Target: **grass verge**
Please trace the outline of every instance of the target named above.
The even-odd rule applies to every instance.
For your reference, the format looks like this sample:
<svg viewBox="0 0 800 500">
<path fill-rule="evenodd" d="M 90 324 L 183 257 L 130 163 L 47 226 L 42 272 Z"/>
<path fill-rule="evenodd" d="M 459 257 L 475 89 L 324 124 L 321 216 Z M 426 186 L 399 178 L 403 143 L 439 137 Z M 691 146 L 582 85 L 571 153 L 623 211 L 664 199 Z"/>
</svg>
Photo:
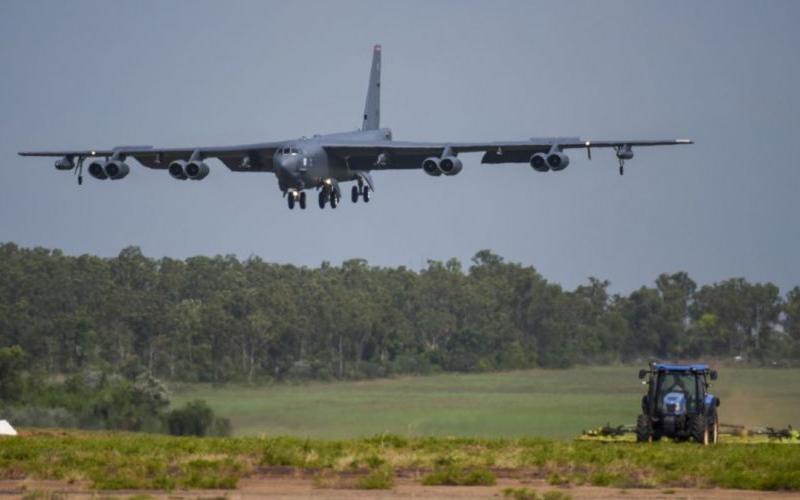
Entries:
<svg viewBox="0 0 800 500">
<path fill-rule="evenodd" d="M 138 489 L 168 490 L 179 489 L 235 489 L 241 477 L 282 470 L 327 471 L 331 476 L 355 478 L 352 488 L 391 488 L 395 474 L 401 471 L 429 471 L 424 480 L 426 484 L 494 484 L 494 470 L 512 470 L 549 479 L 550 484 L 589 484 L 620 488 L 643 487 L 711 487 L 765 490 L 800 491 L 800 444 L 724 444 L 702 447 L 692 443 L 661 442 L 648 444 L 565 441 L 538 439 L 409 438 L 395 435 L 381 435 L 369 438 L 333 441 L 287 437 L 263 438 L 203 438 L 105 432 L 23 431 L 23 436 L 0 439 L 0 479 L 51 479 L 67 481 L 87 481 L 92 488 L 103 490 Z"/>
</svg>

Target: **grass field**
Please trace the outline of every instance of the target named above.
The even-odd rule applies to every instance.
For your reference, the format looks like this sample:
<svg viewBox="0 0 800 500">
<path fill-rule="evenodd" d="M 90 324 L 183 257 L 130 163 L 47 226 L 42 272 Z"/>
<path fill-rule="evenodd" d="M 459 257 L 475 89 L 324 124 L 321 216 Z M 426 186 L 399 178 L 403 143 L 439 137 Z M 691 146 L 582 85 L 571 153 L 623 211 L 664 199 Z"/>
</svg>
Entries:
<svg viewBox="0 0 800 500">
<path fill-rule="evenodd" d="M 725 444 L 703 447 L 690 443 L 661 442 L 652 444 L 587 442 L 543 439 L 408 438 L 391 434 L 351 440 L 319 440 L 287 437 L 265 438 L 194 438 L 114 432 L 49 431 L 24 430 L 20 437 L 0 438 L 0 480 L 58 480 L 70 484 L 85 484 L 86 488 L 115 490 L 234 489 L 243 477 L 302 474 L 332 485 L 343 477 L 358 478 L 348 488 L 391 488 L 394 475 L 414 476 L 423 484 L 494 484 L 496 475 L 545 479 L 552 485 L 588 485 L 625 488 L 658 487 L 712 487 L 767 490 L 800 490 L 800 446 L 792 444 Z"/>
<path fill-rule="evenodd" d="M 205 385 L 171 387 L 173 404 L 204 398 L 221 416 L 231 418 L 236 435 L 281 435 L 333 439 L 369 436 L 387 432 L 403 436 L 538 437 L 568 438 L 577 436 L 582 430 L 606 424 L 627 424 L 635 421 L 644 389 L 637 377 L 638 367 L 593 367 L 565 370 L 534 370 L 485 374 L 450 374 L 350 382 L 283 384 L 257 388 L 236 386 L 213 387 Z M 800 370 L 724 368 L 711 391 L 721 399 L 720 418 L 723 423 L 755 426 L 800 425 Z"/>
</svg>

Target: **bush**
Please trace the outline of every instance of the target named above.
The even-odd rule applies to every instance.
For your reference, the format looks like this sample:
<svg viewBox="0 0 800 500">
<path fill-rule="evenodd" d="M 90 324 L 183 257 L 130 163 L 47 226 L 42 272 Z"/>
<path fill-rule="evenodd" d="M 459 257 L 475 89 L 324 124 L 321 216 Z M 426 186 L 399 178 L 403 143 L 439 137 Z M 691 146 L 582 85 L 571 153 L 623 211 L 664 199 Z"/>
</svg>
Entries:
<svg viewBox="0 0 800 500">
<path fill-rule="evenodd" d="M 79 426 L 79 420 L 76 415 L 64 408 L 50 408 L 34 406 L 26 406 L 24 407 L 8 407 L 0 409 L 0 413 L 4 419 L 19 427 L 71 428 Z"/>
<path fill-rule="evenodd" d="M 356 489 L 365 489 L 369 490 L 384 489 L 391 489 L 394 485 L 394 479 L 391 467 L 385 466 L 371 470 L 369 474 L 358 479 L 354 485 Z"/>
<path fill-rule="evenodd" d="M 180 436 L 207 436 L 214 423 L 214 416 L 213 411 L 205 401 L 197 400 L 188 403 L 184 407 L 173 410 L 169 412 L 166 418 L 167 426 L 169 434 Z"/>
<path fill-rule="evenodd" d="M 466 470 L 456 466 L 451 466 L 435 470 L 423 478 L 422 485 L 437 485 L 462 486 L 491 485 L 497 484 L 495 476 L 490 470 L 481 468 L 469 470 Z"/>
</svg>

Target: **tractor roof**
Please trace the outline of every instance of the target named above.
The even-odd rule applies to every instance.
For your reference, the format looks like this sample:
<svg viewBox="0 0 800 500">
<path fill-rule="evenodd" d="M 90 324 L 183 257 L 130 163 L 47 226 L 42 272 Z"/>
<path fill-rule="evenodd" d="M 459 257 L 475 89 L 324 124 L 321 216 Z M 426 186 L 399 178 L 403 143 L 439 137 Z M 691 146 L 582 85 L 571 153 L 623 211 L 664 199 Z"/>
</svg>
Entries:
<svg viewBox="0 0 800 500">
<path fill-rule="evenodd" d="M 668 364 L 655 364 L 655 371 L 663 371 L 678 372 L 682 371 L 687 372 L 695 371 L 696 372 L 700 372 L 707 371 L 710 367 L 706 364 L 692 364 L 688 365 Z"/>
</svg>

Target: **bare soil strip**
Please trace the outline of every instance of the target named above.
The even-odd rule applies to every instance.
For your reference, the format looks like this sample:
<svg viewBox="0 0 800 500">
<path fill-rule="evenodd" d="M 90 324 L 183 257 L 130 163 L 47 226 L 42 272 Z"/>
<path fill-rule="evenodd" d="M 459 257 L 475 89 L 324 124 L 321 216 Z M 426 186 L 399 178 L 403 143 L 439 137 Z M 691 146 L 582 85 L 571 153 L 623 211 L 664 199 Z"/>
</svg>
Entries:
<svg viewBox="0 0 800 500">
<path fill-rule="evenodd" d="M 237 490 L 178 490 L 170 492 L 160 491 L 92 491 L 86 484 L 36 480 L 0 480 L 0 498 L 19 498 L 27 495 L 32 498 L 63 498 L 68 499 L 126 498 L 136 495 L 165 499 L 226 498 L 232 500 L 248 498 L 293 499 L 317 498 L 337 500 L 364 499 L 409 498 L 438 500 L 455 499 L 504 498 L 503 491 L 507 488 L 524 488 L 542 494 L 548 491 L 556 490 L 571 496 L 574 500 L 587 499 L 684 499 L 689 500 L 800 499 L 800 492 L 770 492 L 745 490 L 678 488 L 626 489 L 586 486 L 555 487 L 542 480 L 523 480 L 500 478 L 495 486 L 423 486 L 416 480 L 409 478 L 397 478 L 395 486 L 392 490 L 322 489 L 315 486 L 312 480 L 304 477 L 285 477 L 263 476 L 240 479 Z"/>
</svg>

